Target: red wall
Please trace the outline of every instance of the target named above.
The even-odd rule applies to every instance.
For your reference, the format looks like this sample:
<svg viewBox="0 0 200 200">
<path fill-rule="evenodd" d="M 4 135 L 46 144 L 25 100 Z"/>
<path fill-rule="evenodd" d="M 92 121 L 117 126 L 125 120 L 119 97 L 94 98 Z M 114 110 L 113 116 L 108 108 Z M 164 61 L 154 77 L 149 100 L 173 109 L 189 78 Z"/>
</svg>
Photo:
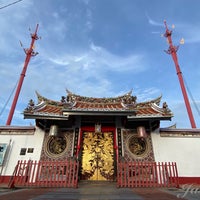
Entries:
<svg viewBox="0 0 200 200">
<path fill-rule="evenodd" d="M 200 177 L 179 177 L 179 182 L 180 186 L 182 184 L 200 184 Z"/>
</svg>

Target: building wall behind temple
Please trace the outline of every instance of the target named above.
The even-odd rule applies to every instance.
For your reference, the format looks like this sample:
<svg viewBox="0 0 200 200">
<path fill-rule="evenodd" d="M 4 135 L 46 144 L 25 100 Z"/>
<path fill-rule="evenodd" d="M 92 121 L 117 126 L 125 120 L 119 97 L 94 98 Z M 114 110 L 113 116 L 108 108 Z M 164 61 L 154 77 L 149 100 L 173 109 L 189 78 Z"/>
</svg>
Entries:
<svg viewBox="0 0 200 200">
<path fill-rule="evenodd" d="M 13 172 L 18 160 L 34 160 L 39 161 L 40 157 L 42 146 L 44 136 L 44 132 L 40 129 L 36 127 L 34 128 L 36 129 L 28 130 L 28 132 L 26 129 L 22 130 L 21 131 L 19 126 L 18 130 L 14 131 L 9 130 L 1 131 L 0 134 L 0 143 L 2 144 L 6 144 L 8 145 L 4 159 L 3 165 L 0 168 L 1 175 L 12 175 Z"/>
<path fill-rule="evenodd" d="M 168 136 L 162 137 L 158 129 L 148 135 L 145 141 L 140 141 L 138 145 L 137 135 L 136 130 L 128 129 L 120 129 L 119 130 L 121 134 L 122 158 L 126 161 L 145 161 L 168 162 L 177 162 L 178 172 L 180 177 L 200 177 L 200 132 L 195 136 L 180 136 L 172 137 Z M 22 130 L 17 126 L 15 131 L 7 129 L 2 131 L 0 129 L 0 143 L 8 145 L 3 164 L 0 168 L 1 175 L 12 175 L 15 167 L 18 160 L 32 160 L 36 161 L 43 160 L 65 160 L 72 157 L 73 150 L 75 145 L 73 144 L 75 135 L 75 131 L 74 129 L 62 131 L 61 135 L 66 139 L 66 147 L 61 153 L 55 154 L 51 152 L 49 153 L 47 148 L 48 144 L 55 144 L 53 143 L 49 143 L 50 139 L 49 133 L 44 131 L 37 127 L 29 128 Z"/>
<path fill-rule="evenodd" d="M 152 135 L 152 139 L 154 151 L 155 159 L 156 162 L 175 162 L 177 163 L 178 171 L 180 177 L 200 177 L 200 137 L 186 137 L 188 136 L 173 137 L 167 136 L 169 137 L 161 137 L 159 130 L 156 130 Z"/>
<path fill-rule="evenodd" d="M 144 161 L 153 162 L 154 160 L 154 154 L 152 144 L 151 135 L 149 134 L 148 133 L 147 138 L 141 139 L 142 138 L 138 138 L 136 130 L 126 129 L 122 129 L 122 151 L 123 153 L 122 158 L 126 161 Z"/>
</svg>

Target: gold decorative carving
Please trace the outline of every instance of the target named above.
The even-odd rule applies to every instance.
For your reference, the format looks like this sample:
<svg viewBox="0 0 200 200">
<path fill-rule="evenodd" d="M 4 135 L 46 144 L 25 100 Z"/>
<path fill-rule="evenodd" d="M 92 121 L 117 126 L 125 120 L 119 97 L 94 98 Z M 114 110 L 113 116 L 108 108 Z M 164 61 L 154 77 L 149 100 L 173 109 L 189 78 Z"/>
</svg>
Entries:
<svg viewBox="0 0 200 200">
<path fill-rule="evenodd" d="M 146 141 L 144 138 L 141 138 L 135 137 L 134 136 L 129 139 L 129 143 L 128 146 L 130 150 L 133 154 L 137 156 L 141 156 L 145 153 L 147 148 Z"/>
<path fill-rule="evenodd" d="M 93 133 L 95 132 L 85 132 L 84 135 L 83 141 L 82 162 L 82 167 L 81 174 L 83 179 L 88 180 L 112 180 L 114 176 L 114 164 L 113 137 L 113 133 L 111 132 L 104 132 L 106 133 L 99 132 Z"/>
<path fill-rule="evenodd" d="M 45 149 L 48 156 L 53 158 L 57 158 L 61 156 L 66 152 L 68 145 L 68 141 L 66 136 L 62 136 L 56 137 L 51 136 L 49 137 L 48 138 L 46 143 L 46 147 Z"/>
<path fill-rule="evenodd" d="M 127 149 L 130 153 L 130 155 L 136 159 L 141 158 L 143 158 L 147 156 L 149 152 L 150 146 L 148 139 L 149 138 L 140 138 L 136 135 L 138 134 L 130 134 L 127 139 L 126 141 L 126 145 Z"/>
</svg>

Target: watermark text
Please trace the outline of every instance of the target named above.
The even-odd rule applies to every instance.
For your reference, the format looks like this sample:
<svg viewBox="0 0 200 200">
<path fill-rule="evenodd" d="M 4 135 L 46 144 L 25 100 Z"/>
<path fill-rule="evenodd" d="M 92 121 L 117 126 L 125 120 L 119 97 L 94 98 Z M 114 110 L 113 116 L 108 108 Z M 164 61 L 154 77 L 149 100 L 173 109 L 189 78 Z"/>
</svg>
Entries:
<svg viewBox="0 0 200 200">
<path fill-rule="evenodd" d="M 183 198 L 187 196 L 189 194 L 196 195 L 200 195 L 200 186 L 198 185 L 190 184 L 186 184 L 181 187 L 182 188 L 184 192 L 185 193 L 177 194 L 177 198 Z"/>
</svg>

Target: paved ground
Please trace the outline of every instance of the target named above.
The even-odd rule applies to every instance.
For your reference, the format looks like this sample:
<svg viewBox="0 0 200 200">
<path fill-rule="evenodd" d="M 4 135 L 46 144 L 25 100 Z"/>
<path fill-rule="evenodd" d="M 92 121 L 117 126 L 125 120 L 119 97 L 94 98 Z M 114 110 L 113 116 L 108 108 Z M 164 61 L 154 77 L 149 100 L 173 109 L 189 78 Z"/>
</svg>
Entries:
<svg viewBox="0 0 200 200">
<path fill-rule="evenodd" d="M 3 200 L 16 200 L 14 199 L 23 200 L 59 200 L 63 199 L 70 200 L 120 200 L 118 199 L 125 200 L 173 200 L 182 199 L 184 198 L 180 198 L 185 194 L 185 191 L 181 189 L 171 188 L 167 189 L 159 188 L 116 188 L 116 183 L 100 182 L 92 183 L 84 182 L 79 183 L 79 188 L 75 189 L 69 188 L 47 188 L 25 189 L 20 189 L 12 190 L 0 189 L 0 199 Z M 192 200 L 200 200 L 200 193 L 188 193 L 184 199 Z M 179 198 L 176 196 L 179 195 Z"/>
</svg>

